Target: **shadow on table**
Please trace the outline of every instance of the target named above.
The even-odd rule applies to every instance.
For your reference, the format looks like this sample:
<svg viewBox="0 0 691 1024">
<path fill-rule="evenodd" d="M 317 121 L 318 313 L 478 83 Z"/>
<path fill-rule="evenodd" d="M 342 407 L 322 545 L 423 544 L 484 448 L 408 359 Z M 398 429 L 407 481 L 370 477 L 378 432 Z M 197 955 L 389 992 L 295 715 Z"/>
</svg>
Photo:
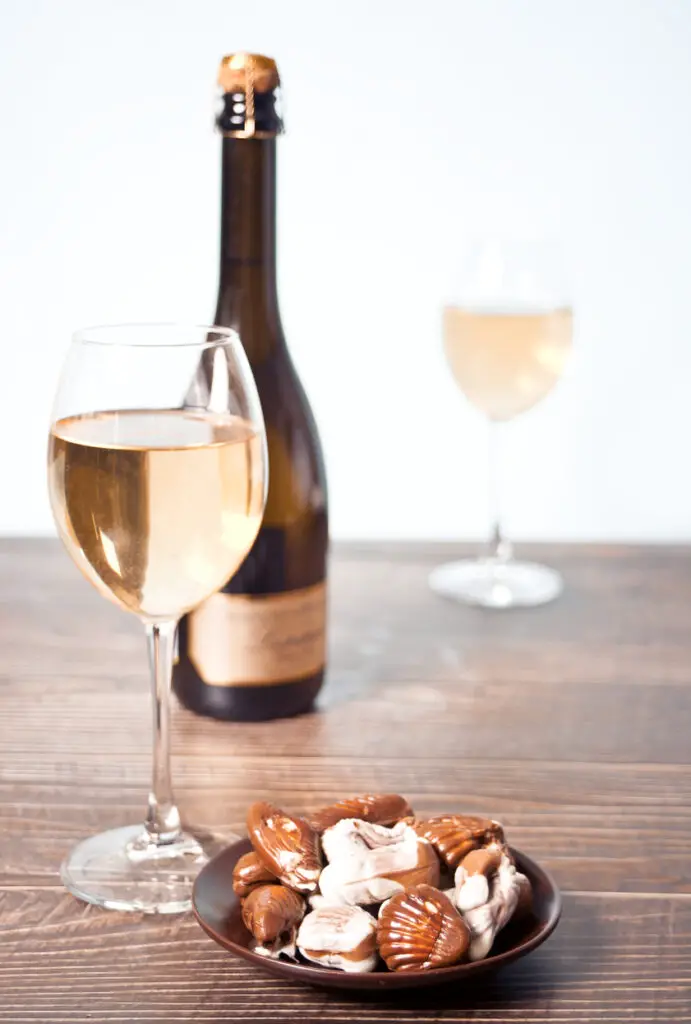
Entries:
<svg viewBox="0 0 691 1024">
<path fill-rule="evenodd" d="M 437 988 L 425 988 L 417 990 L 404 990 L 393 995 L 385 991 L 368 993 L 366 999 L 356 992 L 340 991 L 337 996 L 341 1002 L 361 1006 L 374 1003 L 381 1009 L 400 1010 L 420 1020 L 438 1020 L 441 1010 L 467 1010 L 500 1012 L 504 1009 L 527 1007 L 551 1002 L 558 993 L 560 978 L 558 972 L 554 972 L 548 957 L 535 954 L 536 958 L 543 962 L 531 969 L 518 964 L 510 966 L 495 974 L 486 974 L 471 982 L 445 984 Z"/>
<path fill-rule="evenodd" d="M 581 971 L 588 972 L 591 967 L 585 940 L 590 939 L 596 949 L 600 947 L 601 941 L 595 907 L 581 906 L 578 920 L 569 919 L 569 902 L 567 897 L 561 924 L 545 945 L 527 957 L 494 973 L 488 973 L 463 984 L 451 983 L 435 988 L 402 991 L 394 995 L 385 991 L 368 993 L 366 1001 L 361 994 L 339 991 L 339 1000 L 350 1005 L 376 1003 L 379 1009 L 388 1008 L 392 1011 L 401 1011 L 401 1019 L 436 1020 L 444 1010 L 476 1012 L 481 1016 L 490 1011 L 500 1017 L 503 1011 L 542 1008 L 558 1003 L 561 995 L 579 986 Z M 574 944 L 581 956 L 574 955 Z"/>
</svg>

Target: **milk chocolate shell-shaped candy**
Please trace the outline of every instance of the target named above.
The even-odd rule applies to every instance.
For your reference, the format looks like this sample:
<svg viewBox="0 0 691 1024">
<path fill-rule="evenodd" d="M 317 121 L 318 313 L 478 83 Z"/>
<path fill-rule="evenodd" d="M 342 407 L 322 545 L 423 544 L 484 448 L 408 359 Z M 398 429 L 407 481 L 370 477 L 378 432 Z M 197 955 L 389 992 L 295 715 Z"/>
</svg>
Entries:
<svg viewBox="0 0 691 1024">
<path fill-rule="evenodd" d="M 270 945 L 283 936 L 291 935 L 304 916 L 305 910 L 305 901 L 300 895 L 291 889 L 280 885 L 264 885 L 254 889 L 242 903 L 242 916 L 244 925 L 261 945 Z"/>
<path fill-rule="evenodd" d="M 423 820 L 408 821 L 418 834 L 428 840 L 434 847 L 440 856 L 450 868 L 455 869 L 462 859 L 471 851 L 492 842 L 503 844 L 504 840 L 503 828 L 499 822 L 479 817 L 463 815 L 442 815 Z"/>
<path fill-rule="evenodd" d="M 379 794 L 375 795 L 365 794 L 340 801 L 314 812 L 308 819 L 312 827 L 320 833 L 331 827 L 341 820 L 351 818 L 358 819 L 382 825 L 392 825 L 405 817 L 413 815 L 413 811 L 405 798 L 397 794 Z"/>
<path fill-rule="evenodd" d="M 374 970 L 377 962 L 376 939 L 376 920 L 359 906 L 330 906 L 324 905 L 305 916 L 297 936 L 298 949 L 305 959 L 329 967 L 352 973 L 366 973 Z"/>
<path fill-rule="evenodd" d="M 253 889 L 260 885 L 276 882 L 276 878 L 264 865 L 255 852 L 250 852 L 239 858 L 233 871 L 233 891 L 241 898 L 247 897 Z"/>
<path fill-rule="evenodd" d="M 398 972 L 428 970 L 452 965 L 460 961 L 468 949 L 470 938 L 469 929 L 447 896 L 436 888 L 423 884 L 396 895 L 383 905 L 380 911 L 377 927 L 377 941 L 380 954 L 390 970 Z"/>
<path fill-rule="evenodd" d="M 311 893 L 317 890 L 321 864 L 321 856 L 319 836 L 304 819 L 289 815 L 270 804 L 261 802 L 252 805 L 248 811 L 247 824 L 248 833 L 254 848 L 264 866 L 286 885 L 300 892 Z"/>
</svg>

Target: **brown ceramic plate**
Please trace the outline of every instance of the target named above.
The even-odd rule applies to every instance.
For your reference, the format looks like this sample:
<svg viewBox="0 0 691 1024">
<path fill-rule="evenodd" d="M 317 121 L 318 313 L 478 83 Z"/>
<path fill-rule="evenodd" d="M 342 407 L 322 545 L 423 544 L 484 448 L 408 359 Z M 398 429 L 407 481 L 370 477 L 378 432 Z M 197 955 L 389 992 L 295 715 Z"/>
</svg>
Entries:
<svg viewBox="0 0 691 1024">
<path fill-rule="evenodd" d="M 558 923 L 561 912 L 561 895 L 550 875 L 532 860 L 517 850 L 512 850 L 518 869 L 530 879 L 533 891 L 533 914 L 519 922 L 511 923 L 499 934 L 490 955 L 485 960 L 428 971 L 395 973 L 382 968 L 372 973 L 355 974 L 281 959 L 269 959 L 249 949 L 250 936 L 241 919 L 240 902 L 232 887 L 232 873 L 237 859 L 251 849 L 250 840 L 241 840 L 214 857 L 202 870 L 196 880 L 193 893 L 193 908 L 198 921 L 209 936 L 228 951 L 249 961 L 265 971 L 311 985 L 364 990 L 400 989 L 434 985 L 473 978 L 480 973 L 496 969 L 529 953 L 547 939 Z"/>
</svg>

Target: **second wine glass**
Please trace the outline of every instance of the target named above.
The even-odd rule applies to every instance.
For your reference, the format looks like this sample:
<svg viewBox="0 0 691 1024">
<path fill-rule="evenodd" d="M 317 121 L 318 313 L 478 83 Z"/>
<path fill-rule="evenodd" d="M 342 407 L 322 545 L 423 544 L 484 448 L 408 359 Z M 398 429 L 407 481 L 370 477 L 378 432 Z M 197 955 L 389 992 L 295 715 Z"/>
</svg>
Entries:
<svg viewBox="0 0 691 1024">
<path fill-rule="evenodd" d="M 488 418 L 491 534 L 486 557 L 466 559 L 437 567 L 430 575 L 430 587 L 444 597 L 492 608 L 539 605 L 553 600 L 562 591 L 562 579 L 555 570 L 539 564 L 514 560 L 512 546 L 502 528 L 498 498 L 498 435 L 502 424 L 533 407 L 551 391 L 563 373 L 572 343 L 572 318 L 557 246 L 545 240 L 491 238 L 475 243 L 465 251 L 456 289 L 443 310 L 443 338 L 446 357 L 454 379 L 469 401 Z"/>
</svg>

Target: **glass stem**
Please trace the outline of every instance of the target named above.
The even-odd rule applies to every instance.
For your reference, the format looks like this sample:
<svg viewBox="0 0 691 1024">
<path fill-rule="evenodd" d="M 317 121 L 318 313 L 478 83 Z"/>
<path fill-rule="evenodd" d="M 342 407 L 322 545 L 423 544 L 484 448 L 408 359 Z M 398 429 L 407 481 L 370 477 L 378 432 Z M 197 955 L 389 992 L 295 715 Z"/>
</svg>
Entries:
<svg viewBox="0 0 691 1024">
<path fill-rule="evenodd" d="M 148 652 L 151 669 L 154 723 L 153 740 L 153 765 L 151 790 L 149 794 L 146 828 L 152 842 L 158 846 L 174 842 L 181 836 L 181 825 L 179 813 L 173 797 L 171 778 L 170 751 L 170 696 L 176 628 L 177 624 L 175 620 L 146 624 Z"/>
<path fill-rule="evenodd" d="M 488 552 L 488 557 L 491 561 L 501 564 L 508 562 L 513 557 L 513 548 L 511 543 L 503 533 L 501 521 L 500 502 L 500 479 L 499 464 L 500 460 L 499 443 L 499 423 L 490 420 L 488 430 L 488 490 L 491 531 Z"/>
</svg>

